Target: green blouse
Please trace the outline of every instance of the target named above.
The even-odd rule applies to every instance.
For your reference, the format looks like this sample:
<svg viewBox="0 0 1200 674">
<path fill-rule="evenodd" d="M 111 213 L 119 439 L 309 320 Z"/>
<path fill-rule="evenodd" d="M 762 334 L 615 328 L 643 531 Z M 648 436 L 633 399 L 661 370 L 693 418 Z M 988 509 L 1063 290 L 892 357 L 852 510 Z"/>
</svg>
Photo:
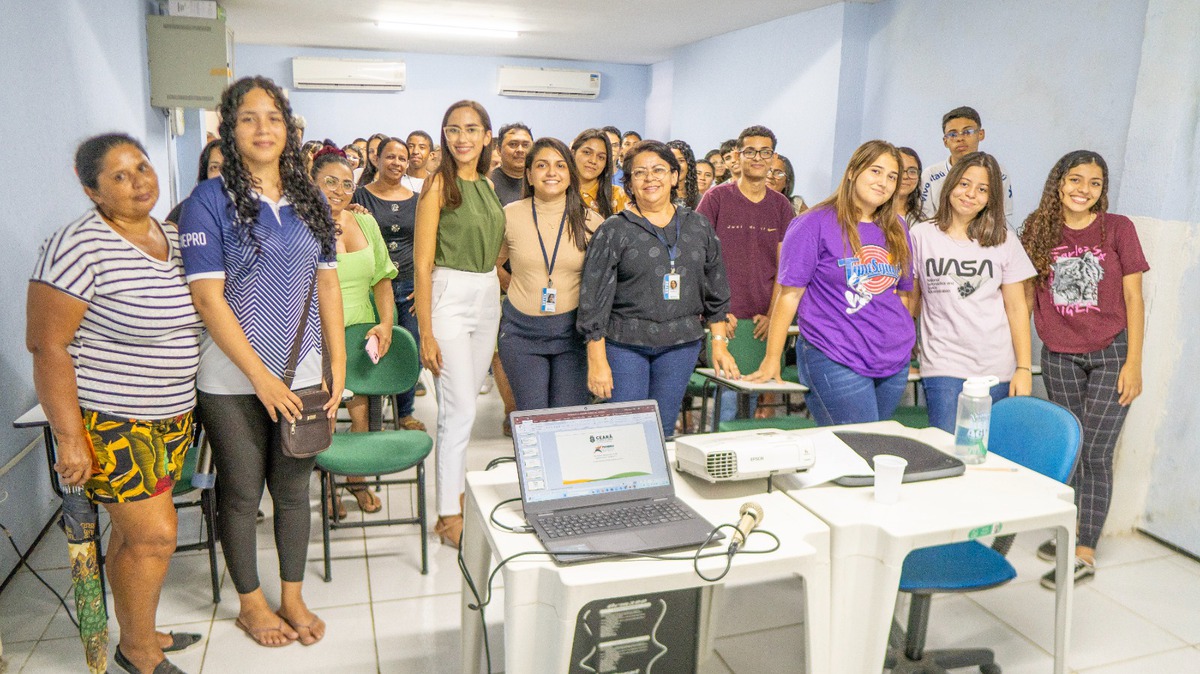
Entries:
<svg viewBox="0 0 1200 674">
<path fill-rule="evenodd" d="M 342 294 L 344 321 L 345 325 L 377 322 L 373 302 L 373 288 L 380 280 L 395 278 L 398 272 L 391 260 L 377 222 L 372 216 L 355 213 L 354 217 L 368 243 L 367 247 L 357 251 L 337 254 L 337 270 Z"/>
<path fill-rule="evenodd" d="M 482 176 L 473 182 L 455 178 L 463 197 L 462 204 L 454 210 L 442 209 L 437 232 L 437 244 L 434 262 L 436 266 L 478 273 L 488 272 L 494 268 L 504 236 L 505 217 L 501 203 L 490 184 Z"/>
</svg>

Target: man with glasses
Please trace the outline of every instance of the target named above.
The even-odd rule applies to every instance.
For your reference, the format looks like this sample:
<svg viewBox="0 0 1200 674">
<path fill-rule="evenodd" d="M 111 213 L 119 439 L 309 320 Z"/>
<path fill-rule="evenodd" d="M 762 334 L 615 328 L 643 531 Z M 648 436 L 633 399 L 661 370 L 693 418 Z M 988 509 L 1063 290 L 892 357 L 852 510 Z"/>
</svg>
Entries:
<svg viewBox="0 0 1200 674">
<path fill-rule="evenodd" d="M 426 132 L 419 129 L 409 134 L 406 141 L 409 152 L 409 163 L 407 171 L 401 180 L 401 184 L 410 189 L 415 193 L 420 193 L 425 180 L 429 175 L 427 164 L 433 145 L 432 137 Z"/>
<path fill-rule="evenodd" d="M 751 331 L 756 339 L 766 340 L 771 305 L 774 299 L 775 283 L 779 252 L 785 232 L 794 215 L 789 199 L 777 191 L 768 189 L 767 178 L 775 155 L 776 137 L 771 130 L 763 126 L 752 126 L 742 131 L 728 155 L 727 165 L 738 167 L 738 179 L 712 187 L 703 197 L 696 210 L 711 222 L 719 238 L 731 292 L 731 314 L 736 322 L 749 319 L 739 327 L 740 337 Z M 735 398 L 729 391 L 730 397 L 722 400 L 722 416 L 731 420 L 736 410 Z"/>
<path fill-rule="evenodd" d="M 501 127 L 498 134 L 499 142 L 500 166 L 491 172 L 489 176 L 493 182 L 495 191 L 502 205 L 506 205 L 524 198 L 525 184 L 525 166 L 526 156 L 533 143 L 531 129 L 520 121 Z"/>
<path fill-rule="evenodd" d="M 982 127 L 980 115 L 974 108 L 963 106 L 954 109 L 945 114 L 942 119 L 943 143 L 950 152 L 949 158 L 926 168 L 921 177 L 921 185 L 922 213 L 925 218 L 931 218 L 937 209 L 944 180 L 953 164 L 970 153 L 977 152 L 981 141 L 985 138 L 985 131 Z M 1001 173 L 1005 202 L 1005 212 L 1009 227 L 1015 229 L 1015 224 L 1012 220 L 1013 208 L 1011 182 L 1001 166 Z"/>
</svg>

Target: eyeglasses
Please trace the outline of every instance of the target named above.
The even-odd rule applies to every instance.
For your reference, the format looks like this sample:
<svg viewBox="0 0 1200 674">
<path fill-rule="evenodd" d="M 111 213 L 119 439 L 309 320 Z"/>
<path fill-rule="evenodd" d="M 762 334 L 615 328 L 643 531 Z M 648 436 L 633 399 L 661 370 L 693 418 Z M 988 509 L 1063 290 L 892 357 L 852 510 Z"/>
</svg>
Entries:
<svg viewBox="0 0 1200 674">
<path fill-rule="evenodd" d="M 745 148 L 740 151 L 741 157 L 748 159 L 756 159 L 754 158 L 768 159 L 772 158 L 775 154 L 774 150 L 769 148 L 758 149 L 750 148 Z"/>
<path fill-rule="evenodd" d="M 661 181 L 665 179 L 671 171 L 667 166 L 660 165 L 649 169 L 641 168 L 633 170 L 630 174 L 633 181 L 644 182 L 651 176 L 656 180 Z"/>
<path fill-rule="evenodd" d="M 904 170 L 904 176 L 911 178 L 920 178 L 920 171 L 915 167 L 911 167 Z"/>
<path fill-rule="evenodd" d="M 767 176 L 773 178 L 777 179 L 786 177 L 786 171 L 778 169 L 774 169 L 767 172 Z"/>
<path fill-rule="evenodd" d="M 971 127 L 967 127 L 961 131 L 951 131 L 944 134 L 944 139 L 953 141 L 961 136 L 969 140 L 980 132 L 982 130 Z"/>
<path fill-rule="evenodd" d="M 454 139 L 463 136 L 469 139 L 481 138 L 485 130 L 483 126 L 471 125 L 466 127 L 450 126 L 444 127 L 443 131 L 447 139 Z"/>
<path fill-rule="evenodd" d="M 349 193 L 354 191 L 355 185 L 352 181 L 346 180 L 340 180 L 332 176 L 327 175 L 323 177 L 321 181 L 324 187 L 332 191 L 336 191 L 340 187 L 344 192 Z"/>
</svg>

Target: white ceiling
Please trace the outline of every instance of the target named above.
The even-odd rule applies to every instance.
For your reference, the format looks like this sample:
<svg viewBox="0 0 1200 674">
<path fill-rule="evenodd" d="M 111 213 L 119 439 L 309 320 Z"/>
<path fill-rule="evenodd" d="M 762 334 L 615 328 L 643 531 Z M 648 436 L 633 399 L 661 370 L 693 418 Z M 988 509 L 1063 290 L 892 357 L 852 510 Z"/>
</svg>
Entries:
<svg viewBox="0 0 1200 674">
<path fill-rule="evenodd" d="M 645 64 L 668 60 L 674 48 L 717 35 L 841 1 L 837 0 L 220 0 L 237 41 L 245 43 L 435 53 L 547 58 Z M 384 30 L 374 24 L 378 21 L 407 21 L 420 24 L 459 25 L 516 30 L 521 35 L 516 39 L 446 36 Z"/>
</svg>

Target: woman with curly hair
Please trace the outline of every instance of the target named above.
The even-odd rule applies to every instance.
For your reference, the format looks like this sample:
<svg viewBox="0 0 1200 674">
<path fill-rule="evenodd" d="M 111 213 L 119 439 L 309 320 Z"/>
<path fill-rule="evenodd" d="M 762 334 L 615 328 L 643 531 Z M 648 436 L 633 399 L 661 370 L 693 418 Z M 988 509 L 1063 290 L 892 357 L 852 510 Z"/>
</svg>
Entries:
<svg viewBox="0 0 1200 674">
<path fill-rule="evenodd" d="M 436 508 L 439 516 L 434 530 L 444 543 L 458 548 L 462 534 L 462 510 L 465 487 L 465 456 L 476 414 L 478 393 L 495 353 L 500 315 L 500 288 L 495 266 L 504 237 L 505 214 L 487 174 L 492 152 L 492 129 L 489 115 L 480 103 L 464 99 L 451 105 L 443 116 L 440 143 L 447 155 L 436 173 L 426 178 L 416 206 L 414 245 L 414 302 L 419 328 L 421 361 L 434 374 L 438 409 L 436 437 Z"/>
<path fill-rule="evenodd" d="M 915 326 L 909 308 L 913 282 L 909 236 L 897 212 L 899 204 L 893 199 L 899 179 L 901 162 L 898 150 L 887 141 L 871 140 L 859 147 L 852 155 L 836 193 L 794 220 L 783 237 L 778 274 L 779 294 L 771 309 L 766 353 L 758 370 L 747 378 L 753 381 L 779 380 L 782 351 L 789 326 L 799 310 L 800 335 L 796 347 L 801 381 L 810 387 L 805 401 L 820 426 L 885 420 L 891 418 L 906 386 L 911 352 L 915 342 Z"/>
<path fill-rule="evenodd" d="M 682 174 L 674 192 L 673 200 L 676 204 L 685 206 L 694 210 L 698 206 L 700 199 L 700 193 L 697 182 L 696 162 L 693 151 L 685 141 L 679 140 L 672 140 L 666 144 L 675 156 L 681 168 Z"/>
<path fill-rule="evenodd" d="M 185 203 L 180 223 L 183 260 L 194 304 L 205 326 L 197 384 L 199 417 L 209 436 L 221 484 L 218 494 L 218 527 L 226 563 L 241 603 L 236 625 L 262 646 L 282 646 L 296 639 L 308 646 L 322 639 L 326 625 L 308 609 L 301 595 L 310 525 L 308 489 L 315 458 L 298 459 L 283 455 L 276 429 L 278 417 L 293 421 L 302 412 L 296 390 L 324 386 L 331 394 L 324 408 L 332 421 L 344 386 L 345 356 L 341 292 L 336 267 L 336 229 L 321 193 L 305 172 L 289 101 L 269 78 L 255 77 L 238 80 L 225 91 L 219 105 L 221 150 L 225 158 L 220 177 L 202 182 Z M 265 485 L 271 488 L 282 593 L 278 612 L 273 611 L 261 589 L 257 566 L 256 513 Z M 298 353 L 293 353 L 302 314 L 306 315 Z M 290 389 L 283 381 L 290 362 L 295 365 Z M 323 374 L 323 352 L 331 371 L 328 382 Z"/>
<path fill-rule="evenodd" d="M 1088 580 L 1095 574 L 1095 551 L 1111 500 L 1114 448 L 1130 404 L 1142 391 L 1141 363 L 1144 336 L 1143 273 L 1149 270 L 1134 224 L 1127 217 L 1107 212 L 1108 168 L 1103 158 L 1093 151 L 1077 150 L 1064 155 L 1049 172 L 1038 208 L 1025 221 L 1021 239 L 1038 274 L 1026 287 L 1039 337 L 1043 340 L 1041 366 L 1049 399 L 1071 410 L 1082 423 L 1083 435 L 1080 457 L 1070 480 L 1079 510 L 1073 582 Z M 1039 558 L 1054 559 L 1055 547 L 1053 539 L 1038 548 Z M 1042 586 L 1055 588 L 1054 570 L 1042 577 Z"/>
</svg>

